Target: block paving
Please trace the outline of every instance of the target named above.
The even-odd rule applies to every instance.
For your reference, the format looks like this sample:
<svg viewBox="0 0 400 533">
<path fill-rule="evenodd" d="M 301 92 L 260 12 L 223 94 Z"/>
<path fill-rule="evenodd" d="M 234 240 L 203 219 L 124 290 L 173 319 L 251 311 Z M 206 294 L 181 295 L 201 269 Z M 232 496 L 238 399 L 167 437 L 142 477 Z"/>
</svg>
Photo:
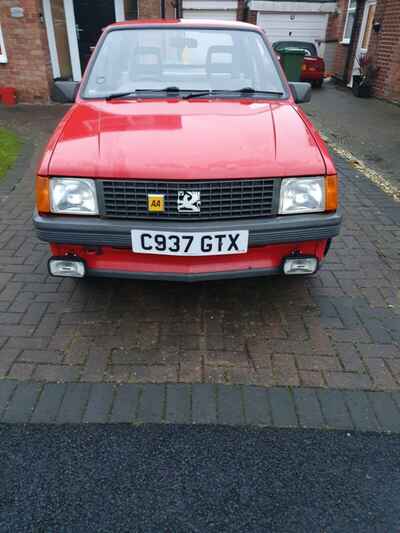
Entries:
<svg viewBox="0 0 400 533">
<path fill-rule="evenodd" d="M 249 426 L 351 431 L 368 431 L 400 434 L 400 392 L 356 391 L 303 387 L 263 387 L 247 385 L 197 384 L 174 384 L 42 383 L 11 380 L 0 380 L 0 424 L 179 424 Z"/>
<path fill-rule="evenodd" d="M 26 382 L 21 398 L 31 397 L 43 383 L 81 384 L 80 395 L 92 384 L 159 384 L 163 383 L 240 385 L 343 390 L 400 391 L 400 210 L 398 204 L 374 185 L 354 167 L 340 159 L 335 160 L 341 179 L 341 194 L 344 219 L 341 235 L 333 241 L 328 257 L 319 273 L 312 277 L 271 277 L 189 284 L 164 282 L 106 279 L 71 280 L 50 277 L 47 271 L 48 245 L 37 240 L 32 225 L 34 161 L 42 144 L 32 142 L 32 134 L 27 134 L 23 156 L 0 190 L 0 380 Z M 312 411 L 314 403 L 306 396 L 297 400 Z M 40 138 L 44 140 L 54 123 L 48 120 Z"/>
</svg>

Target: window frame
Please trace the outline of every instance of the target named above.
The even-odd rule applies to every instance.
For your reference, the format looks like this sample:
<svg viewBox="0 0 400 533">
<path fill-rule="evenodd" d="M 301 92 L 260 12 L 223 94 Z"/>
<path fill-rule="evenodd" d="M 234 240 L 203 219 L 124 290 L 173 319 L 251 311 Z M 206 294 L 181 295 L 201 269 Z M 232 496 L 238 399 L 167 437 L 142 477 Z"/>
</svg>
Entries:
<svg viewBox="0 0 400 533">
<path fill-rule="evenodd" d="M 353 26 L 355 22 L 355 18 L 357 10 L 357 0 L 356 1 L 354 7 L 351 6 L 353 0 L 348 0 L 345 23 L 344 25 L 342 37 L 341 44 L 350 44 L 351 40 L 351 36 L 346 38 L 347 37 L 345 37 L 348 26 L 350 15 L 354 15 L 354 19 L 353 24 Z"/>
<path fill-rule="evenodd" d="M 5 46 L 2 29 L 1 24 L 0 25 L 0 63 L 4 63 L 4 64 L 8 63 L 8 60 Z"/>
</svg>

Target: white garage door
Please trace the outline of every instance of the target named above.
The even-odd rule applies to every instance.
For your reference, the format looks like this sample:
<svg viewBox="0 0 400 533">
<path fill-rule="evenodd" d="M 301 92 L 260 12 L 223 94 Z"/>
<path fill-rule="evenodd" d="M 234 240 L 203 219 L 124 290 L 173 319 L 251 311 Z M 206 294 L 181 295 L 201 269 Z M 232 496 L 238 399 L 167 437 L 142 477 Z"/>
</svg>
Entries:
<svg viewBox="0 0 400 533">
<path fill-rule="evenodd" d="M 236 20 L 236 10 L 214 10 L 192 9 L 183 9 L 183 19 L 207 19 L 214 20 L 212 19 L 223 20 Z"/>
<path fill-rule="evenodd" d="M 321 41 L 325 41 L 328 18 L 328 14 L 312 13 L 273 13 L 258 13 L 258 23 L 265 31 L 271 43 L 282 40 L 295 40 L 311 42 L 318 46 Z M 321 47 L 319 47 L 319 52 L 322 53 Z"/>
</svg>

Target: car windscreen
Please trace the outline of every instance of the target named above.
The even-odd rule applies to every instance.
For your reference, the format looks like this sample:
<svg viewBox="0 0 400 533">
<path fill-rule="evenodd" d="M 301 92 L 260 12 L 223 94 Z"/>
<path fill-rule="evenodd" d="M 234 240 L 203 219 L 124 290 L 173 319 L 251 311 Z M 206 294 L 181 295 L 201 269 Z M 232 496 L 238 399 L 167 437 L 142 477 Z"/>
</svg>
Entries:
<svg viewBox="0 0 400 533">
<path fill-rule="evenodd" d="M 273 48 L 278 52 L 283 49 L 297 49 L 304 50 L 307 56 L 317 56 L 317 50 L 314 44 L 306 42 L 294 41 L 281 41 L 274 43 Z"/>
<path fill-rule="evenodd" d="M 251 88 L 257 91 L 268 91 L 285 94 L 285 90 L 270 51 L 261 35 L 255 31 L 239 30 L 220 28 L 157 28 L 152 29 L 144 28 L 133 28 L 112 30 L 107 33 L 96 56 L 81 94 L 85 98 L 104 98 L 112 94 L 145 90 L 161 91 L 171 87 L 184 91 L 237 91 L 243 88 Z"/>
</svg>

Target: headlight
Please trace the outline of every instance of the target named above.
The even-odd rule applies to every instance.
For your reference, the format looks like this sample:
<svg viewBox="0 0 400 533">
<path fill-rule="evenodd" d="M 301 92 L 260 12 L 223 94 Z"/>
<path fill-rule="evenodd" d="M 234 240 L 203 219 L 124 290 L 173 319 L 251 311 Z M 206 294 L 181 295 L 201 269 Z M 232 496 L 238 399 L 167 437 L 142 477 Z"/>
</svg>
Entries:
<svg viewBox="0 0 400 533">
<path fill-rule="evenodd" d="M 279 214 L 291 214 L 302 213 L 321 212 L 325 210 L 325 177 L 308 177 L 306 178 L 288 178 L 282 179 L 280 195 L 280 199 Z"/>
<path fill-rule="evenodd" d="M 65 214 L 98 215 L 98 208 L 95 182 L 91 179 L 65 178 L 52 178 L 50 181 L 50 205 L 52 213 Z"/>
</svg>

